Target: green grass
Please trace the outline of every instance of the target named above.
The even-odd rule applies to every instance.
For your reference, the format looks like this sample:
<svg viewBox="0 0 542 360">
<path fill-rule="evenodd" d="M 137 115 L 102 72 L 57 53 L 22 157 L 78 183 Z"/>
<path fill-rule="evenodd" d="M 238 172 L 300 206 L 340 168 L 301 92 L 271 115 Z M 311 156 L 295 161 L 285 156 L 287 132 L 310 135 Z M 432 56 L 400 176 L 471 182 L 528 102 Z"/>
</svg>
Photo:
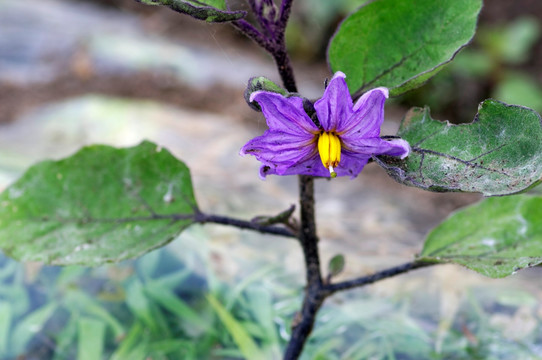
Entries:
<svg viewBox="0 0 542 360">
<path fill-rule="evenodd" d="M 208 253 L 200 249 L 180 253 L 170 247 L 151 253 L 137 260 L 99 268 L 67 267 L 41 267 L 29 264 L 23 265 L 7 258 L 0 258 L 0 359 L 14 359 L 22 355 L 47 360 L 158 359 L 279 359 L 286 344 L 292 319 L 300 304 L 302 287 L 278 266 L 266 264 L 242 279 L 223 280 L 215 275 Z M 494 321 L 496 316 L 512 321 L 518 313 L 536 314 L 538 303 L 535 296 L 526 291 L 503 293 L 492 290 L 473 288 L 463 302 L 448 328 L 439 332 L 438 297 L 429 301 L 424 293 L 392 298 L 371 296 L 367 291 L 357 290 L 331 299 L 320 313 L 317 325 L 305 349 L 302 359 L 350 360 L 361 359 L 539 359 L 542 352 L 541 320 L 535 315 L 527 320 L 534 321 L 533 329 L 518 339 L 511 339 L 505 321 Z"/>
</svg>

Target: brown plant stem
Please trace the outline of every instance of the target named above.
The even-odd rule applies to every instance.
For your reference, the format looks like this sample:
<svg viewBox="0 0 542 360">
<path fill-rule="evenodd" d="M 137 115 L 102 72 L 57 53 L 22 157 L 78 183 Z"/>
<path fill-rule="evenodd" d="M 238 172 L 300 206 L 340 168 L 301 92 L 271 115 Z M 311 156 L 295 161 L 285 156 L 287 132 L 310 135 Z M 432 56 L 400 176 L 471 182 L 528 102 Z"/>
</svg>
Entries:
<svg viewBox="0 0 542 360">
<path fill-rule="evenodd" d="M 299 238 L 303 252 L 306 270 L 307 285 L 301 311 L 297 319 L 292 326 L 292 334 L 283 359 L 297 359 L 300 355 L 306 342 L 313 328 L 318 310 L 329 293 L 323 286 L 318 249 L 318 239 L 316 230 L 314 192 L 314 177 L 301 175 L 299 178 L 300 212 L 301 226 L 299 234 Z"/>
<path fill-rule="evenodd" d="M 337 292 L 364 286 L 375 282 L 420 268 L 432 266 L 438 264 L 434 262 L 413 261 L 404 264 L 382 270 L 375 273 L 350 280 L 340 282 L 326 285 L 325 290 L 331 294 Z"/>
<path fill-rule="evenodd" d="M 242 229 L 252 230 L 264 234 L 269 234 L 292 238 L 296 238 L 296 234 L 295 234 L 290 230 L 286 228 L 273 225 L 262 225 L 256 222 L 237 219 L 229 217 L 217 215 L 209 214 L 205 214 L 200 212 L 195 215 L 195 222 L 202 224 L 208 223 L 212 223 L 225 225 L 232 226 Z"/>
</svg>

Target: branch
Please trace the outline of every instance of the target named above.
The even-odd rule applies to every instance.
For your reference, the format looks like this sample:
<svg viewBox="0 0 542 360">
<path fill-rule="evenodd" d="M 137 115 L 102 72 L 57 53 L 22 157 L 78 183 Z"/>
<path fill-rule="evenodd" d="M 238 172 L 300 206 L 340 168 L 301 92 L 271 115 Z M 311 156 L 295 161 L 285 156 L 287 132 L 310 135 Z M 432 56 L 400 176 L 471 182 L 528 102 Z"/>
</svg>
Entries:
<svg viewBox="0 0 542 360">
<path fill-rule="evenodd" d="M 288 21 L 290 15 L 293 2 L 293 0 L 283 0 L 281 6 L 279 17 L 279 24 L 283 26 L 280 27 L 285 28 Z"/>
<path fill-rule="evenodd" d="M 288 229 L 282 227 L 276 226 L 263 225 L 258 223 L 259 222 L 247 221 L 218 215 L 206 214 L 199 212 L 194 217 L 195 222 L 202 224 L 208 223 L 212 223 L 233 226 L 238 228 L 251 230 L 265 234 L 271 234 L 286 237 L 292 238 L 296 238 L 296 234 Z"/>
<path fill-rule="evenodd" d="M 251 24 L 243 19 L 236 21 L 229 22 L 245 35 L 252 40 L 261 47 L 270 53 L 272 53 L 272 47 L 268 39 L 257 29 Z"/>
<path fill-rule="evenodd" d="M 321 287 L 315 288 L 310 284 L 306 291 L 301 312 L 297 314 L 292 323 L 292 334 L 290 339 L 283 360 L 293 360 L 298 359 L 301 354 L 305 344 L 313 328 L 317 313 L 326 297 L 329 295 L 327 292 L 321 291 Z"/>
<path fill-rule="evenodd" d="M 299 176 L 300 208 L 300 214 L 301 226 L 299 234 L 299 239 L 303 249 L 307 275 L 307 283 L 309 287 L 313 284 L 322 286 L 322 278 L 320 268 L 320 263 L 317 244 L 319 240 L 316 231 L 316 227 L 314 203 L 314 178 L 310 176 L 303 176 Z"/>
<path fill-rule="evenodd" d="M 277 30 L 277 33 L 275 39 L 275 44 L 276 48 L 273 54 L 280 76 L 287 91 L 292 92 L 298 92 L 290 59 L 286 49 L 285 36 L 285 31 L 291 11 L 293 0 L 282 0 L 282 2 L 278 20 L 275 26 Z"/>
<path fill-rule="evenodd" d="M 296 93 L 298 92 L 294 76 L 293 70 L 289 56 L 285 48 L 285 44 L 283 39 L 283 42 L 277 46 L 279 48 L 272 53 L 277 66 L 278 71 L 282 81 L 285 88 L 288 92 Z"/>
<path fill-rule="evenodd" d="M 297 321 L 294 321 L 292 328 L 292 334 L 283 359 L 298 359 L 309 336 L 312 331 L 316 319 L 316 315 L 324 300 L 329 295 L 328 291 L 324 289 L 320 267 L 320 263 L 318 249 L 318 239 L 316 228 L 314 202 L 314 178 L 310 176 L 301 175 L 299 179 L 300 205 L 300 212 L 301 226 L 299 234 L 299 238 L 303 252 L 306 270 L 307 285 L 302 308 Z"/>
<path fill-rule="evenodd" d="M 388 278 L 405 273 L 412 270 L 430 266 L 438 264 L 434 262 L 413 261 L 397 266 L 382 270 L 373 274 L 364 276 L 354 279 L 332 284 L 325 285 L 323 288 L 331 294 L 336 292 L 364 286 Z"/>
<path fill-rule="evenodd" d="M 148 216 L 139 216 L 119 218 L 105 218 L 93 217 L 88 215 L 83 217 L 77 218 L 47 217 L 37 217 L 33 220 L 42 222 L 47 221 L 52 221 L 64 223 L 75 223 L 79 224 L 94 223 L 107 223 L 118 224 L 138 222 L 169 220 L 173 223 L 178 221 L 187 220 L 202 224 L 208 223 L 212 223 L 233 226 L 238 228 L 251 230 L 265 234 L 269 234 L 292 238 L 297 238 L 296 233 L 287 228 L 260 223 L 256 221 L 249 221 L 223 216 L 204 213 L 195 208 L 195 214 L 160 214 L 152 213 Z"/>
<path fill-rule="evenodd" d="M 264 14 L 255 14 L 261 26 L 268 32 L 267 36 L 260 31 L 250 23 L 243 19 L 230 22 L 236 28 L 270 54 L 275 61 L 281 79 L 286 90 L 290 92 L 297 92 L 297 87 L 295 81 L 294 73 L 288 53 L 286 49 L 285 38 L 285 30 L 291 10 L 293 0 L 284 0 L 281 6 L 280 13 L 276 21 L 273 13 L 265 14 L 265 16 L 272 16 L 273 19 L 263 18 Z M 251 7 L 253 8 L 253 12 L 258 10 L 255 3 L 251 2 Z"/>
</svg>

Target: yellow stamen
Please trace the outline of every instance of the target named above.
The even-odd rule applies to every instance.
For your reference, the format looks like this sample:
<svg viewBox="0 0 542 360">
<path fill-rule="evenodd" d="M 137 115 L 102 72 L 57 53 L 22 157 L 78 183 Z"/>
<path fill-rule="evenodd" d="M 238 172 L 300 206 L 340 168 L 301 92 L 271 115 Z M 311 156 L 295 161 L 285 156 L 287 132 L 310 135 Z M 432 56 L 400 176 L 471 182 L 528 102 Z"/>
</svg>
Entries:
<svg viewBox="0 0 542 360">
<path fill-rule="evenodd" d="M 318 150 L 323 164 L 330 172 L 330 176 L 333 178 L 337 176 L 336 172 L 335 172 L 333 167 L 337 167 L 340 162 L 341 150 L 341 143 L 339 137 L 334 133 L 323 132 L 319 135 L 318 142 Z"/>
<path fill-rule="evenodd" d="M 338 136 L 334 134 L 330 134 L 330 157 L 331 165 L 336 166 L 340 163 L 341 157 L 341 144 L 340 140 Z"/>
<path fill-rule="evenodd" d="M 318 149 L 323 165 L 327 168 L 329 167 L 330 157 L 330 137 L 328 133 L 324 132 L 320 134 L 318 141 Z"/>
</svg>

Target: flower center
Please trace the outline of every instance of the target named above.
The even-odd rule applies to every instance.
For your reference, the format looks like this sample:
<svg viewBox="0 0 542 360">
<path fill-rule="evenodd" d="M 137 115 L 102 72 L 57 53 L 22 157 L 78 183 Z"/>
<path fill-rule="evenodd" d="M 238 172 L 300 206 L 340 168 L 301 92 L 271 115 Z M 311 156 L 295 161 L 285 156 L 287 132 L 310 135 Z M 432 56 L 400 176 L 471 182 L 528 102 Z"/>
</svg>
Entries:
<svg viewBox="0 0 542 360">
<path fill-rule="evenodd" d="M 319 135 L 318 142 L 318 149 L 322 163 L 330 171 L 330 175 L 333 179 L 338 175 L 333 169 L 340 163 L 341 149 L 341 143 L 339 137 L 335 133 L 331 132 L 323 132 Z"/>
</svg>

